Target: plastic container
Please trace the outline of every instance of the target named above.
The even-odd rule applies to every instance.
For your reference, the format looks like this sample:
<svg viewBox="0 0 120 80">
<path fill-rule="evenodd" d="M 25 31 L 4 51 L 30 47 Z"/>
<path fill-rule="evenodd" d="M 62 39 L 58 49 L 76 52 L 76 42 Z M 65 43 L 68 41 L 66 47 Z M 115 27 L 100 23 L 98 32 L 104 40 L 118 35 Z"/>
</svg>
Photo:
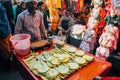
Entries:
<svg viewBox="0 0 120 80">
<path fill-rule="evenodd" d="M 24 56 L 28 54 L 30 51 L 30 40 L 31 36 L 28 34 L 19 34 L 12 36 L 10 39 L 11 42 L 15 52 L 16 52 L 16 54 L 20 56 Z"/>
<path fill-rule="evenodd" d="M 49 36 L 48 39 L 48 43 L 49 41 L 52 46 L 53 44 L 53 40 L 54 36 Z"/>
</svg>

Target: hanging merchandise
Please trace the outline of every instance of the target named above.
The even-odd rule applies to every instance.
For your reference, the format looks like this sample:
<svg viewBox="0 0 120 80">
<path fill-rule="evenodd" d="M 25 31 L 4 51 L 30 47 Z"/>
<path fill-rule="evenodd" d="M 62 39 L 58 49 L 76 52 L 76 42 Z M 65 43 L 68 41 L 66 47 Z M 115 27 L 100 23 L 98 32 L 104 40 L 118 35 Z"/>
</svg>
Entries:
<svg viewBox="0 0 120 80">
<path fill-rule="evenodd" d="M 113 5 L 111 5 L 110 3 L 105 7 L 107 8 L 105 8 L 107 12 L 106 15 L 107 16 L 111 15 L 110 14 L 110 11 L 113 10 Z"/>
<path fill-rule="evenodd" d="M 96 57 L 101 57 L 101 59 L 106 60 L 107 58 L 107 56 L 108 58 L 110 54 L 108 53 L 110 53 L 109 49 L 101 46 L 99 46 L 96 50 L 96 54 L 95 52 Z"/>
<path fill-rule="evenodd" d="M 67 8 L 65 0 L 62 0 L 62 5 L 61 3 L 62 7 L 62 10 L 65 10 Z"/>
<path fill-rule="evenodd" d="M 99 21 L 95 19 L 92 17 L 88 19 L 90 20 L 89 21 L 87 25 L 88 27 L 88 29 L 92 29 L 97 33 L 98 33 L 99 25 Z"/>
<path fill-rule="evenodd" d="M 80 10 L 80 5 L 79 7 L 80 0 L 75 0 L 74 3 L 74 13 L 78 13 Z"/>
<path fill-rule="evenodd" d="M 99 11 L 99 25 L 98 36 L 100 36 L 101 35 L 106 23 L 105 22 L 104 17 L 105 19 L 106 13 L 106 12 L 105 8 L 103 8 L 101 7 Z"/>
<path fill-rule="evenodd" d="M 80 10 L 81 12 L 83 10 L 84 0 L 79 0 Z"/>
<path fill-rule="evenodd" d="M 111 9 L 110 14 L 110 15 L 105 17 L 105 20 L 107 25 L 112 24 L 115 26 L 120 26 L 120 18 L 119 20 L 120 16 L 117 15 L 113 9 Z"/>
<path fill-rule="evenodd" d="M 107 59 L 109 57 L 110 53 L 114 52 L 113 51 L 117 49 L 118 38 L 119 32 L 118 28 L 115 26 L 111 24 L 109 25 L 107 25 L 104 30 L 101 36 L 100 37 L 99 41 L 100 47 L 99 46 L 96 50 L 96 53 L 95 53 L 97 57 L 102 57 L 103 59 Z"/>
<path fill-rule="evenodd" d="M 54 16 L 56 17 L 53 17 L 51 25 L 51 30 L 53 31 L 57 31 L 57 29 L 60 17 L 58 16 Z"/>
<path fill-rule="evenodd" d="M 99 12 L 100 16 L 99 14 L 100 17 L 99 20 L 100 18 L 99 27 L 101 27 L 103 28 L 105 26 L 105 22 L 104 19 L 106 15 L 106 10 L 105 9 L 101 7 Z"/>
<path fill-rule="evenodd" d="M 61 4 L 62 6 L 61 1 L 62 0 L 46 0 L 46 2 L 50 12 L 50 15 L 53 19 L 53 17 L 58 15 L 58 10 L 56 9 L 61 9 Z"/>
<path fill-rule="evenodd" d="M 119 36 L 119 31 L 118 27 L 111 24 L 107 25 L 106 25 L 103 31 L 104 32 L 109 32 L 113 33 L 113 34 L 118 40 Z"/>
<path fill-rule="evenodd" d="M 56 0 L 56 5 L 55 3 L 56 8 L 61 8 L 61 2 L 63 1 L 59 0 Z"/>
<path fill-rule="evenodd" d="M 94 30 L 90 29 L 89 29 L 85 31 L 83 39 L 80 45 L 80 48 L 85 51 L 90 52 L 92 53 L 95 47 L 95 42 L 93 42 L 97 40 L 95 40 L 96 38 L 96 34 Z"/>
<path fill-rule="evenodd" d="M 53 14 L 53 10 L 55 6 L 54 7 L 55 3 L 54 4 L 55 0 L 47 0 L 47 5 L 49 9 L 50 13 L 50 17 L 51 16 L 55 15 Z"/>
<path fill-rule="evenodd" d="M 66 8 L 67 9 L 68 9 L 72 12 L 70 13 L 74 13 L 74 5 L 72 0 L 65 0 Z"/>
<path fill-rule="evenodd" d="M 115 10 L 120 10 L 120 0 L 111 0 L 111 4 L 113 5 Z"/>
<path fill-rule="evenodd" d="M 100 47 L 99 46 L 96 50 L 96 53 L 95 53 L 97 57 L 102 57 L 100 58 L 107 59 L 109 57 L 110 53 L 111 53 L 115 50 L 117 49 L 117 40 L 116 36 L 112 35 L 114 34 L 109 32 L 104 32 L 106 33 L 103 33 L 100 37 L 99 41 Z"/>
</svg>

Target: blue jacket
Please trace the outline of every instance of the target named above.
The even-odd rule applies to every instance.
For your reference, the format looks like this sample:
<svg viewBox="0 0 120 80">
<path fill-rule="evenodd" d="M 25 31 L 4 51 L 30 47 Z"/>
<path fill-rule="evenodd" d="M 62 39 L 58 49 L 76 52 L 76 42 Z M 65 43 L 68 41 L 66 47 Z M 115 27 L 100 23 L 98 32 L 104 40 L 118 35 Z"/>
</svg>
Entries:
<svg viewBox="0 0 120 80">
<path fill-rule="evenodd" d="M 0 39 L 2 39 L 8 36 L 11 32 L 11 30 L 9 22 L 7 17 L 5 8 L 0 4 Z"/>
</svg>

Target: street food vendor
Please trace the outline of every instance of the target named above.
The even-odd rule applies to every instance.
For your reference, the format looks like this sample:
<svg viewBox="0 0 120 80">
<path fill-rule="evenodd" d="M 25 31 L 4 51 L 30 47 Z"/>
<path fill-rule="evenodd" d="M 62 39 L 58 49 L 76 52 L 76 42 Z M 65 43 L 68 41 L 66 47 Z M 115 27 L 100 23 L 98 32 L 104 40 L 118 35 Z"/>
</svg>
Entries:
<svg viewBox="0 0 120 80">
<path fill-rule="evenodd" d="M 40 12 L 36 10 L 37 6 L 37 0 L 26 0 L 27 4 L 27 9 L 20 14 L 18 16 L 17 22 L 15 28 L 15 34 L 26 33 L 31 35 L 31 42 L 38 41 L 42 39 L 41 36 L 44 35 L 42 36 L 47 37 L 45 30 L 45 28 L 42 16 Z"/>
</svg>

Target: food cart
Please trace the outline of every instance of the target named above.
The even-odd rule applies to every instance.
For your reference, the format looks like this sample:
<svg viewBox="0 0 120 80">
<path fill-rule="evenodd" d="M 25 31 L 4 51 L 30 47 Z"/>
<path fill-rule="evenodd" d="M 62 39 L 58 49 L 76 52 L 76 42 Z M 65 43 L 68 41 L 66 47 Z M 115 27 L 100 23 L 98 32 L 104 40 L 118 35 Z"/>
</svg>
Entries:
<svg viewBox="0 0 120 80">
<path fill-rule="evenodd" d="M 99 75 L 101 76 L 105 76 L 109 71 L 111 67 L 111 63 L 110 63 L 106 61 L 101 60 L 100 58 L 96 57 L 93 55 L 89 53 L 85 52 L 84 51 L 84 55 L 88 55 L 88 56 L 92 57 L 91 61 L 85 65 L 81 67 L 80 67 L 76 70 L 75 70 L 70 74 L 63 78 L 63 80 L 93 80 L 94 77 Z M 13 54 L 14 64 L 15 68 L 19 71 L 24 80 L 41 80 L 43 79 L 39 76 L 38 76 L 32 71 L 31 70 L 29 66 L 25 64 L 24 60 L 32 55 L 30 55 L 30 54 L 26 56 L 22 57 L 21 56 L 17 56 L 15 52 L 13 50 Z M 45 53 L 43 52 L 46 51 L 48 52 L 52 50 L 52 49 L 54 50 L 56 49 L 56 46 L 52 47 L 54 46 L 52 45 L 47 48 L 42 48 L 42 50 L 38 50 L 40 53 L 40 55 Z M 77 49 L 77 51 L 81 51 L 81 50 L 68 44 L 64 43 L 64 46 L 68 46 L 69 47 L 68 50 L 74 52 L 76 52 Z M 57 49 L 62 50 L 58 48 L 57 48 Z M 54 42 L 57 40 L 53 41 Z M 53 49 L 54 47 L 55 49 Z M 58 40 L 57 41 L 58 43 Z M 66 48 L 65 49 L 66 51 Z M 81 56 L 81 53 L 80 54 Z"/>
</svg>

